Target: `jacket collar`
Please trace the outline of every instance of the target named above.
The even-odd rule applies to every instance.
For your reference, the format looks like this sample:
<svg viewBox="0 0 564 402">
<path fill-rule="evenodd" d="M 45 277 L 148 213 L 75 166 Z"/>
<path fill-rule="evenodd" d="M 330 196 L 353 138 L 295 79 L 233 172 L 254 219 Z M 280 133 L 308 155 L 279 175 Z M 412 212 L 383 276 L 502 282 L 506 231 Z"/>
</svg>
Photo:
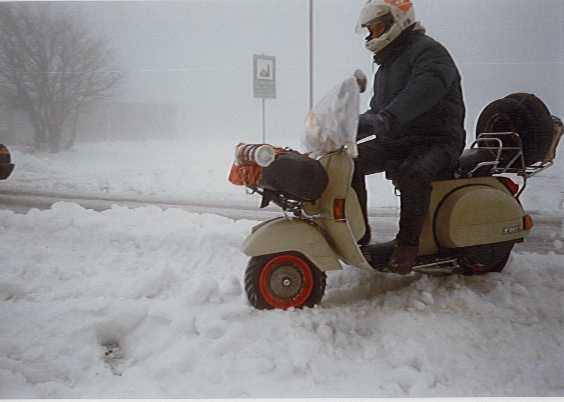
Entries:
<svg viewBox="0 0 564 402">
<path fill-rule="evenodd" d="M 425 30 L 420 29 L 416 26 L 411 26 L 403 32 L 393 41 L 389 45 L 379 52 L 374 55 L 374 61 L 376 64 L 383 65 L 391 63 L 408 47 L 415 38 L 425 33 Z"/>
</svg>

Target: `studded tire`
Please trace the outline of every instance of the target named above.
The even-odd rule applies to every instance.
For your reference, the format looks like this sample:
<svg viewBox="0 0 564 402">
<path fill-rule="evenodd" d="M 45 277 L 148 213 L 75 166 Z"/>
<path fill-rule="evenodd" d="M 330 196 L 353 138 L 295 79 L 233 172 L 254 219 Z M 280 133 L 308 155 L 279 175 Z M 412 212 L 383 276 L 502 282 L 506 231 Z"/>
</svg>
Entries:
<svg viewBox="0 0 564 402">
<path fill-rule="evenodd" d="M 248 299 L 252 306 L 260 310 L 271 309 L 281 309 L 313 307 L 321 302 L 326 286 L 326 274 L 318 269 L 311 261 L 301 254 L 296 252 L 283 253 L 252 257 L 249 261 L 245 274 L 245 288 Z"/>
</svg>

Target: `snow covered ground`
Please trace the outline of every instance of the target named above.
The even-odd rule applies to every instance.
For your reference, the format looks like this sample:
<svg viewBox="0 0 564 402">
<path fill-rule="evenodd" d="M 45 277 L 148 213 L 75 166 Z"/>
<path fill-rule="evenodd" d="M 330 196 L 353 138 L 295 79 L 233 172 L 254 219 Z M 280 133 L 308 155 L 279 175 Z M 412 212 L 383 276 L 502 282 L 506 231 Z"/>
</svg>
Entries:
<svg viewBox="0 0 564 402">
<path fill-rule="evenodd" d="M 329 274 L 326 294 L 320 307 L 298 311 L 257 312 L 247 304 L 241 280 L 248 259 L 238 249 L 254 222 L 152 207 L 129 209 L 117 206 L 104 212 L 94 212 L 70 203 L 58 203 L 46 211 L 30 210 L 26 215 L 0 210 L 0 397 L 156 397 L 359 397 L 396 396 L 564 396 L 564 262 L 561 254 L 531 254 L 517 250 L 505 272 L 476 278 L 397 277 L 351 269 Z M 27 155 L 13 148 L 16 171 L 8 181 L 0 183 L 3 191 L 46 191 L 67 194 L 90 194 L 204 203 L 256 206 L 259 200 L 226 182 L 234 144 L 171 142 L 155 141 L 151 143 L 82 144 L 61 155 Z M 564 165 L 560 159 L 556 166 L 531 181 L 523 199 L 527 209 L 561 217 Z M 394 207 L 398 204 L 390 185 L 380 177 L 370 177 L 372 207 Z M 561 249 L 564 233 L 553 233 L 555 249 Z"/>
<path fill-rule="evenodd" d="M 70 203 L 59 203 L 45 211 L 32 210 L 25 215 L 0 210 L 0 397 L 195 397 L 300 397 L 449 396 L 564 396 L 564 282 L 562 255 L 515 254 L 505 273 L 473 278 L 395 277 L 351 269 L 329 274 L 327 293 L 321 306 L 301 311 L 256 311 L 247 304 L 241 280 L 246 260 L 238 248 L 253 222 L 231 220 L 212 215 L 191 214 L 177 209 L 140 208 L 132 210 L 118 206 L 99 214 Z"/>
</svg>

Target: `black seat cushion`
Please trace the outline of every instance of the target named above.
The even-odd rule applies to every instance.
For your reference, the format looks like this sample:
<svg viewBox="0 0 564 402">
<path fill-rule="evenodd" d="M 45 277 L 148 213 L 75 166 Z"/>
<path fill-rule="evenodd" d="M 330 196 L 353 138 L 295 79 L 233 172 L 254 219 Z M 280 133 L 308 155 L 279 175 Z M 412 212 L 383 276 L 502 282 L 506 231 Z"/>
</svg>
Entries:
<svg viewBox="0 0 564 402">
<path fill-rule="evenodd" d="M 492 162 L 496 160 L 496 158 L 488 149 L 475 148 L 464 150 L 464 151 L 459 160 L 459 168 L 457 173 L 461 177 L 467 177 L 472 170 L 475 169 L 478 164 L 486 162 Z M 474 177 L 481 177 L 490 176 L 494 165 L 487 165 L 481 167 L 471 174 Z"/>
<path fill-rule="evenodd" d="M 328 176 L 326 171 L 319 161 L 294 151 L 291 151 L 278 156 L 272 164 L 264 168 L 259 182 L 259 186 L 266 190 L 282 193 L 294 200 L 309 201 L 314 201 L 320 198 L 328 184 Z"/>
</svg>

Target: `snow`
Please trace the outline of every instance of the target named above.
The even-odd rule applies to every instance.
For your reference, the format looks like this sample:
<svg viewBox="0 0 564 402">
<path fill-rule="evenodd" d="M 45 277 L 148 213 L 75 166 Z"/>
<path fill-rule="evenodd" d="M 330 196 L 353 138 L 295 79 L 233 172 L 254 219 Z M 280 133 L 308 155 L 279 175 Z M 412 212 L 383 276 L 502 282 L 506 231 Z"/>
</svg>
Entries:
<svg viewBox="0 0 564 402">
<path fill-rule="evenodd" d="M 291 311 L 256 311 L 247 302 L 242 281 L 247 259 L 239 247 L 255 222 L 153 207 L 132 209 L 116 206 L 100 213 L 63 201 L 44 211 L 33 209 L 24 214 L 0 210 L 0 343 L 0 397 L 27 398 L 180 397 L 184 398 L 281 397 L 467 396 L 558 396 L 564 393 L 564 280 L 561 250 L 564 232 L 551 234 L 554 251 L 543 255 L 516 251 L 504 273 L 473 278 L 457 277 L 438 278 L 385 276 L 352 268 L 329 274 L 326 295 L 317 308 Z M 31 155 L 12 147 L 16 170 L 12 177 L 1 184 L 4 191 L 28 191 L 221 205 L 258 206 L 258 199 L 226 181 L 236 142 L 208 139 L 195 142 L 167 141 L 77 144 L 74 149 L 59 155 Z M 523 198 L 526 209 L 561 218 L 564 163 L 557 159 L 555 166 L 530 181 Z M 397 207 L 391 185 L 380 176 L 369 177 L 371 208 Z"/>
<path fill-rule="evenodd" d="M 329 274 L 326 296 L 317 308 L 291 311 L 255 311 L 247 302 L 241 281 L 247 258 L 238 249 L 254 222 L 230 220 L 222 217 L 154 207 L 131 209 L 116 206 L 101 213 L 87 210 L 75 204 L 59 202 L 46 211 L 32 210 L 25 215 L 0 210 L 0 321 L 0 397 L 35 398 L 178 397 L 187 398 L 276 397 L 473 396 L 559 396 L 564 392 L 564 279 L 561 255 L 516 252 L 505 272 L 481 277 L 400 277 L 351 269 Z"/>
<path fill-rule="evenodd" d="M 52 192 L 65 195 L 86 195 L 111 198 L 115 197 L 174 202 L 187 202 L 214 206 L 227 204 L 239 206 L 257 207 L 260 201 L 258 196 L 249 196 L 242 187 L 233 186 L 227 179 L 238 139 L 224 140 L 215 138 L 211 132 L 196 141 L 163 141 L 79 143 L 71 150 L 58 155 L 44 154 L 35 155 L 26 153 L 16 147 L 10 149 L 17 167 L 9 180 L 1 183 L 3 191 Z M 530 180 L 522 197 L 525 208 L 537 214 L 562 216 L 564 208 L 564 158 L 556 158 L 554 166 Z M 368 177 L 369 203 L 370 209 L 395 208 L 399 207 L 399 199 L 395 196 L 392 184 L 380 174 Z M 294 141 L 289 140 L 287 144 L 274 143 L 278 146 L 286 146 Z M 294 149 L 300 150 L 299 145 L 294 145 Z"/>
<path fill-rule="evenodd" d="M 255 222 L 156 207 L 130 208 L 116 206 L 99 213 L 73 204 L 62 201 L 43 211 L 33 209 L 23 215 L 0 209 L 0 398 L 160 398 L 305 397 L 452 396 L 564 396 L 564 293 L 563 256 L 564 227 L 548 236 L 553 250 L 546 254 L 524 252 L 518 246 L 504 272 L 480 277 L 402 277 L 361 271 L 351 267 L 328 275 L 327 292 L 321 304 L 313 309 L 285 311 L 257 311 L 247 303 L 242 276 L 248 259 L 239 248 Z M 130 76 L 121 101 L 172 104 L 179 109 L 179 132 L 166 136 L 185 139 L 167 141 L 78 143 L 72 150 L 57 155 L 29 154 L 19 147 L 10 147 L 16 167 L 13 177 L 0 183 L 1 193 L 24 192 L 221 206 L 258 207 L 259 199 L 226 181 L 236 143 L 257 141 L 260 130 L 259 102 L 248 94 L 250 54 L 261 51 L 277 55 L 280 69 L 279 99 L 268 107 L 268 138 L 276 145 L 298 147 L 306 96 L 305 25 L 296 29 L 296 21 L 305 15 L 304 2 L 272 8 L 272 4 L 234 5 L 225 13 L 226 2 L 204 3 L 187 11 L 184 4 L 123 5 L 114 13 L 115 4 L 84 3 L 98 32 L 109 36 Z M 557 81 L 561 70 L 555 43 L 543 38 L 558 36 L 557 4 L 533 9 L 536 18 L 521 18 L 532 9 L 527 1 L 507 8 L 508 0 L 495 5 L 470 0 L 462 3 L 432 2 L 418 9 L 422 20 L 453 53 L 464 77 L 469 128 L 486 102 L 517 90 L 538 94 L 558 116 L 562 103 Z M 318 69 L 315 83 L 319 95 L 358 66 L 372 67 L 360 41 L 349 37 L 358 9 L 345 10 L 339 2 L 327 2 L 318 17 L 325 44 L 316 51 Z M 559 158 L 553 167 L 530 181 L 521 201 L 534 218 L 561 219 L 564 215 L 564 160 Z M 399 205 L 391 184 L 377 174 L 368 179 L 370 208 L 395 208 Z M 210 52 L 208 43 L 219 43 L 221 52 Z M 283 35 L 271 26 L 293 27 Z M 167 35 L 176 40 L 161 44 Z M 224 32 L 238 33 L 226 39 Z"/>
</svg>

